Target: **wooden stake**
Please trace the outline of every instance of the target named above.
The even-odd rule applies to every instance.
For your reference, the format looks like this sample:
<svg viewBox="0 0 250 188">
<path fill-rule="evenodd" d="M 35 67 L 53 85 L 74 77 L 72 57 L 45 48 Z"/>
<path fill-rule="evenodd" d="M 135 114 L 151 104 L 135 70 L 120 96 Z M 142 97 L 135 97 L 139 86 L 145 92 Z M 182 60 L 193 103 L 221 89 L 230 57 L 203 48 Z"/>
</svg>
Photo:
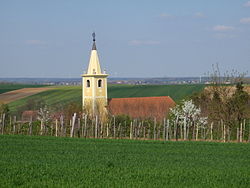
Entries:
<svg viewBox="0 0 250 188">
<path fill-rule="evenodd" d="M 244 142 L 245 130 L 246 126 L 246 122 L 244 118 L 243 122 L 243 126 L 242 135 L 242 139 Z"/>
<path fill-rule="evenodd" d="M 154 136 L 154 140 L 156 140 L 156 118 L 154 118 L 154 134 L 153 132 Z"/>
<path fill-rule="evenodd" d="M 248 138 L 248 142 L 250 142 L 250 122 L 249 124 L 249 133 Z"/>
<path fill-rule="evenodd" d="M 213 138 L 213 122 L 211 123 L 210 132 L 210 139 L 212 142 Z"/>
<path fill-rule="evenodd" d="M 58 134 L 58 120 L 56 118 L 56 126 L 55 135 L 57 138 Z"/>
<path fill-rule="evenodd" d="M 186 117 L 184 117 L 184 140 L 188 139 L 187 138 L 186 133 L 187 122 L 186 121 Z"/>
<path fill-rule="evenodd" d="M 119 123 L 118 126 L 118 138 L 121 138 L 121 123 Z"/>
<path fill-rule="evenodd" d="M 160 139 L 160 132 L 161 130 L 159 126 L 157 135 L 156 139 Z"/>
<path fill-rule="evenodd" d="M 98 116 L 96 116 L 95 123 L 95 138 L 98 138 Z"/>
<path fill-rule="evenodd" d="M 79 117 L 78 119 L 78 125 L 77 132 L 78 138 L 80 138 L 80 134 L 81 122 Z"/>
<path fill-rule="evenodd" d="M 150 127 L 148 130 L 148 139 L 152 138 L 150 136 Z"/>
<path fill-rule="evenodd" d="M 4 134 L 5 122 L 5 113 L 3 113 L 2 118 L 2 134 Z"/>
<path fill-rule="evenodd" d="M 16 116 L 14 116 L 13 129 L 13 134 L 15 134 L 16 130 Z"/>
<path fill-rule="evenodd" d="M 239 142 L 239 128 L 237 126 L 237 133 L 236 138 L 237 136 L 237 142 Z"/>
<path fill-rule="evenodd" d="M 64 125 L 63 114 L 62 116 L 61 114 L 60 119 L 61 132 L 61 136 L 64 136 Z"/>
<path fill-rule="evenodd" d="M 180 137 L 182 141 L 183 138 L 183 130 L 181 122 L 179 126 L 180 128 Z"/>
<path fill-rule="evenodd" d="M 167 142 L 169 139 L 169 119 L 167 119 L 167 123 L 166 134 L 166 138 L 165 136 Z"/>
<path fill-rule="evenodd" d="M 11 133 L 12 123 L 12 117 L 10 116 L 9 128 L 10 126 L 9 130 L 9 133 Z"/>
<path fill-rule="evenodd" d="M 29 135 L 32 135 L 32 116 L 30 117 L 29 128 Z"/>
<path fill-rule="evenodd" d="M 100 138 L 104 137 L 103 136 L 103 122 L 101 122 L 101 126 L 100 130 L 101 128 L 100 133 Z"/>
<path fill-rule="evenodd" d="M 109 124 L 107 122 L 107 139 L 109 136 Z"/>
<path fill-rule="evenodd" d="M 223 142 L 226 142 L 226 125 L 224 123 L 223 129 L 224 133 L 223 134 Z"/>
<path fill-rule="evenodd" d="M 113 136 L 115 139 L 116 135 L 116 129 L 115 120 L 115 116 L 113 116 L 114 118 L 113 131 Z"/>
<path fill-rule="evenodd" d="M 131 121 L 130 126 L 130 139 L 133 139 L 133 121 Z"/>
<path fill-rule="evenodd" d="M 145 140 L 146 136 L 146 127 L 143 127 L 144 131 L 143 129 L 143 137 Z"/>
<path fill-rule="evenodd" d="M 242 133 L 243 125 L 241 121 L 240 126 L 240 142 L 242 142 Z"/>
<path fill-rule="evenodd" d="M 76 114 L 75 112 L 72 118 L 72 122 L 70 119 L 71 128 L 70 137 L 73 137 L 74 135 L 75 122 L 76 118 Z"/>
<path fill-rule="evenodd" d="M 187 127 L 186 130 L 187 128 L 186 139 L 190 139 L 189 134 L 190 122 L 187 124 Z"/>
<path fill-rule="evenodd" d="M 196 140 L 198 140 L 199 128 L 197 123 L 196 126 Z"/>
<path fill-rule="evenodd" d="M 139 124 L 139 127 L 136 128 L 138 128 L 137 131 L 137 137 L 140 138 L 140 134 L 141 126 L 141 121 Z"/>
<path fill-rule="evenodd" d="M 84 123 L 82 123 L 86 120 L 84 120 L 85 118 L 85 114 L 82 114 L 82 122 L 81 133 L 81 137 L 84 137 Z"/>
<path fill-rule="evenodd" d="M 194 141 L 195 137 L 195 133 L 196 127 L 195 129 L 195 124 L 196 123 L 192 122 L 193 123 L 192 130 L 192 138 Z"/>
<path fill-rule="evenodd" d="M 92 136 L 92 137 L 96 136 L 94 135 L 95 133 L 95 128 L 94 123 L 94 119 L 92 119 L 91 122 Z"/>
<path fill-rule="evenodd" d="M 228 137 L 228 141 L 229 143 L 231 139 L 230 138 L 231 134 L 230 131 L 230 127 L 228 125 L 227 132 Z"/>
<path fill-rule="evenodd" d="M 87 134 L 87 114 L 83 117 L 85 117 L 84 122 L 84 137 L 88 136 L 87 135 L 86 132 Z"/>
<path fill-rule="evenodd" d="M 168 122 L 168 130 L 169 128 L 168 133 L 168 140 L 171 140 L 172 138 L 173 133 L 172 130 L 169 119 Z"/>
<path fill-rule="evenodd" d="M 174 139 L 178 140 L 177 135 L 177 128 L 178 124 L 177 126 L 179 117 L 177 115 L 177 117 L 174 123 Z"/>
<path fill-rule="evenodd" d="M 224 129 L 223 122 L 221 119 L 221 140 L 223 140 L 224 136 L 224 132 L 223 127 Z"/>
<path fill-rule="evenodd" d="M 165 140 L 166 136 L 166 122 L 165 124 L 166 120 L 164 117 L 163 124 L 163 140 Z"/>
<path fill-rule="evenodd" d="M 53 122 L 51 125 L 51 136 L 53 136 L 54 126 Z"/>
<path fill-rule="evenodd" d="M 43 129 L 44 125 L 43 124 L 43 120 L 41 120 L 40 129 L 40 135 L 43 135 Z"/>
</svg>

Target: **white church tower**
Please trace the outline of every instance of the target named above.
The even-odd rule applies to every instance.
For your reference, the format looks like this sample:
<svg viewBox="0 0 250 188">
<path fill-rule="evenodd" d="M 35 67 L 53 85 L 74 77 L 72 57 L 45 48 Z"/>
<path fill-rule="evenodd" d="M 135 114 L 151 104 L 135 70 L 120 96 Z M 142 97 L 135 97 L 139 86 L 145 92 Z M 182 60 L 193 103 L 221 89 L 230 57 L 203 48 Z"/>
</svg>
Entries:
<svg viewBox="0 0 250 188">
<path fill-rule="evenodd" d="M 96 46 L 95 39 L 95 33 L 92 34 L 93 38 L 93 43 L 90 58 L 87 72 L 82 75 L 82 101 L 83 109 L 88 113 L 91 115 L 102 115 L 106 114 L 107 98 L 107 78 L 108 74 L 107 74 L 103 71 L 102 70 L 100 65 Z"/>
</svg>

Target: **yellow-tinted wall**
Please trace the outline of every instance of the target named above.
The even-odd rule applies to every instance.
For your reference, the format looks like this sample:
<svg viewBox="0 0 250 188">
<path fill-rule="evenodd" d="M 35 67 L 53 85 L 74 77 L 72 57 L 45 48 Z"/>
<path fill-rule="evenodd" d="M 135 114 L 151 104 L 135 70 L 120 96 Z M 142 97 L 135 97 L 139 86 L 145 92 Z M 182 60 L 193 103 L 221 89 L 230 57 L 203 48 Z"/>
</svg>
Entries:
<svg viewBox="0 0 250 188">
<path fill-rule="evenodd" d="M 86 74 L 82 76 L 82 96 L 83 108 L 85 111 L 91 115 L 99 115 L 103 116 L 107 112 L 106 108 L 107 104 L 107 76 L 106 74 L 94 75 L 88 75 Z M 89 86 L 88 83 L 87 83 L 89 80 Z M 97 83 L 100 82 L 102 83 Z"/>
</svg>

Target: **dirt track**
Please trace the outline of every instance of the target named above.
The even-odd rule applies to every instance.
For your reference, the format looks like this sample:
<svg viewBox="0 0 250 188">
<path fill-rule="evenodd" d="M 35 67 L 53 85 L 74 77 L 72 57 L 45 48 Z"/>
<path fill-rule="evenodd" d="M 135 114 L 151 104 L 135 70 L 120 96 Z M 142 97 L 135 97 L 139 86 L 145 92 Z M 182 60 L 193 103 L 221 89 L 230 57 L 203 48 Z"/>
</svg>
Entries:
<svg viewBox="0 0 250 188">
<path fill-rule="evenodd" d="M 43 87 L 41 88 L 26 88 L 15 90 L 8 92 L 0 94 L 0 103 L 9 103 L 19 99 L 27 97 L 38 93 L 52 89 L 54 88 L 48 87 Z"/>
</svg>

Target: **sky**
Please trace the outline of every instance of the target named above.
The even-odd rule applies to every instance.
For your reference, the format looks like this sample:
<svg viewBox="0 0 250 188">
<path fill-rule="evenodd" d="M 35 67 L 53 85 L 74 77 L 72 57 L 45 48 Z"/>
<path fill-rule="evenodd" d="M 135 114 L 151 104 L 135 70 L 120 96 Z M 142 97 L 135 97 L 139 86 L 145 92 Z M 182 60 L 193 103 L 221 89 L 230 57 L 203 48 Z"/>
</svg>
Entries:
<svg viewBox="0 0 250 188">
<path fill-rule="evenodd" d="M 202 76 L 212 71 L 212 65 L 218 63 L 221 72 L 230 71 L 234 69 L 242 73 L 250 71 L 250 1 L 243 0 L 122 0 L 5 0 L 0 0 L 0 77 L 37 77 L 60 78 L 78 78 L 87 69 L 92 43 L 92 31 L 96 32 L 96 43 L 101 67 L 106 70 L 111 77 L 173 77 Z"/>
</svg>

